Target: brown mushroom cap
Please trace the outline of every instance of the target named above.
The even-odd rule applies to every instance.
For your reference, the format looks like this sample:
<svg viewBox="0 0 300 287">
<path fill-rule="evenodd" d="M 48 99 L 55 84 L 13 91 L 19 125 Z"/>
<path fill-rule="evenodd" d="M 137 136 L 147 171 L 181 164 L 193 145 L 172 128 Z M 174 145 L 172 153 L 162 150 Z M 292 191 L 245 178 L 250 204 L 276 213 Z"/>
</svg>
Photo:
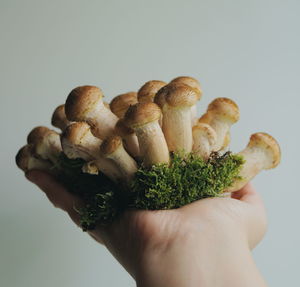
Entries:
<svg viewBox="0 0 300 287">
<path fill-rule="evenodd" d="M 232 122 L 234 123 L 238 121 L 240 116 L 239 109 L 236 103 L 232 100 L 228 98 L 217 98 L 211 102 L 208 107 L 207 112 L 210 113 L 210 112 L 214 114 L 214 116 L 217 116 L 222 117 L 228 119 Z"/>
<path fill-rule="evenodd" d="M 134 129 L 135 128 L 140 127 L 146 124 L 151 122 L 158 121 L 161 115 L 161 111 L 159 107 L 154 103 L 150 102 L 146 102 L 148 103 L 138 103 L 130 107 L 127 111 L 125 115 L 124 120 L 125 125 L 126 125 Z"/>
<path fill-rule="evenodd" d="M 129 106 L 133 105 L 137 103 L 137 93 L 135 92 L 129 92 L 117 96 L 114 98 L 113 99 L 110 104 L 110 108 L 113 113 L 120 118 L 123 118 Z"/>
<path fill-rule="evenodd" d="M 181 83 L 171 83 L 166 86 L 162 88 L 158 91 L 157 95 L 155 98 L 155 102 L 157 102 L 160 106 L 164 106 L 165 103 L 172 107 L 190 107 L 196 104 L 196 103 L 199 98 L 199 91 L 185 84 Z"/>
<path fill-rule="evenodd" d="M 68 96 L 65 105 L 65 111 L 68 121 L 84 121 L 84 115 L 96 105 L 103 98 L 103 94 L 100 88 L 93 86 L 81 86 L 72 90 Z"/>
<path fill-rule="evenodd" d="M 121 137 L 117 136 L 113 135 L 115 136 L 110 136 L 106 139 L 103 142 L 100 147 L 101 153 L 104 155 L 108 155 L 114 153 L 121 145 L 122 147 L 122 141 Z"/>
<path fill-rule="evenodd" d="M 24 171 L 27 171 L 28 165 L 28 161 L 30 156 L 32 156 L 31 147 L 33 146 L 29 145 L 25 145 L 19 150 L 15 158 L 16 163 L 19 168 Z"/>
<path fill-rule="evenodd" d="M 125 126 L 124 119 L 119 119 L 115 126 L 115 133 L 119 136 L 124 137 L 126 136 L 134 133 L 134 130 L 126 125 Z"/>
<path fill-rule="evenodd" d="M 270 169 L 274 168 L 280 163 L 281 157 L 281 152 L 280 147 L 277 141 L 270 135 L 266 133 L 260 132 L 251 135 L 250 140 L 247 147 L 250 148 L 260 147 L 260 148 L 264 149 L 270 158 L 270 165 L 264 168 L 266 169 Z"/>
<path fill-rule="evenodd" d="M 139 102 L 153 102 L 156 94 L 160 89 L 166 85 L 168 84 L 164 82 L 157 80 L 153 80 L 145 83 L 139 90 L 137 96 Z"/>
<path fill-rule="evenodd" d="M 38 127 L 33 128 L 29 134 L 28 133 L 27 139 L 27 143 L 30 144 L 34 144 L 39 141 L 43 138 L 49 133 L 53 132 L 56 133 L 55 131 L 51 130 L 48 128 L 44 126 L 36 126 Z"/>
<path fill-rule="evenodd" d="M 70 122 L 66 117 L 65 110 L 65 105 L 63 104 L 61 105 L 59 105 L 54 111 L 52 115 L 51 122 L 51 124 L 55 127 L 59 128 L 59 129 L 63 130 L 67 127 Z"/>
<path fill-rule="evenodd" d="M 198 80 L 192 77 L 185 76 L 181 76 L 172 80 L 170 83 L 182 83 L 187 85 L 193 88 L 198 90 L 199 91 L 198 95 L 199 95 L 198 101 L 200 99 L 202 95 L 202 91 L 200 83 Z"/>
</svg>

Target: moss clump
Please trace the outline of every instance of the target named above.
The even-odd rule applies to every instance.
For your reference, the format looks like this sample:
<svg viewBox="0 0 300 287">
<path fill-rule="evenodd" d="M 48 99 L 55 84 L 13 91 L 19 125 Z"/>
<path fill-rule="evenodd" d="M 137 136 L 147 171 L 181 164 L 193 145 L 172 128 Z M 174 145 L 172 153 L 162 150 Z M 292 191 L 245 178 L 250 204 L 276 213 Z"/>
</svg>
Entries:
<svg viewBox="0 0 300 287">
<path fill-rule="evenodd" d="M 212 153 L 209 159 L 205 161 L 193 154 L 184 157 L 179 154 L 173 154 L 169 165 L 163 164 L 155 165 L 150 168 L 142 166 L 137 172 L 130 186 L 126 188 L 113 182 L 103 174 L 95 175 L 86 174 L 82 173 L 81 168 L 84 163 L 82 160 L 71 160 L 62 154 L 57 167 L 61 172 L 60 179 L 67 187 L 69 191 L 79 196 L 86 202 L 86 206 L 78 210 L 81 216 L 81 224 L 84 230 L 92 229 L 98 224 L 108 224 L 114 220 L 121 212 L 128 208 L 135 209 L 148 209 L 152 210 L 161 209 L 170 209 L 177 208 L 203 198 L 212 197 L 217 197 L 236 180 L 239 179 L 239 172 L 244 160 L 239 156 L 228 152 L 223 155 L 216 153 Z"/>
<path fill-rule="evenodd" d="M 165 164 L 157 165 L 150 168 L 140 168 L 137 173 L 131 188 L 133 195 L 132 207 L 142 209 L 170 209 L 177 208 L 203 198 L 212 197 L 217 197 L 237 179 L 243 160 L 240 156 L 234 155 L 228 152 L 221 156 L 214 152 L 206 162 L 194 154 L 191 154 L 185 158 L 177 154 L 173 155 L 172 160 L 169 166 Z"/>
</svg>

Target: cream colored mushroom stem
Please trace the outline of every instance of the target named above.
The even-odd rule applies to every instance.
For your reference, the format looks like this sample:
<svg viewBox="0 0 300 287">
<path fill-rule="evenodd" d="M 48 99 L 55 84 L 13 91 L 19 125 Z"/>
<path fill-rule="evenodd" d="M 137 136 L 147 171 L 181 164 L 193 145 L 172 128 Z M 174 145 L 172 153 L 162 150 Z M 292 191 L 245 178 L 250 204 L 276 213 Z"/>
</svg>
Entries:
<svg viewBox="0 0 300 287">
<path fill-rule="evenodd" d="M 65 106 L 65 110 L 68 121 L 74 121 L 79 122 L 83 121 L 88 123 L 91 127 L 92 132 L 97 138 L 104 139 L 113 134 L 114 127 L 118 119 L 118 117 L 109 110 L 104 104 L 102 99 L 103 95 L 102 91 L 98 87 L 92 86 L 83 86 L 73 89 L 68 96 Z"/>
<path fill-rule="evenodd" d="M 101 154 L 100 149 L 100 145 L 102 144 L 102 140 L 94 136 L 91 132 L 90 126 L 84 122 L 77 122 L 68 126 L 64 132 L 61 137 L 61 141 L 63 150 L 67 157 L 71 159 L 81 158 L 88 162 L 86 164 L 83 168 L 83 171 L 90 173 L 97 173 L 97 169 L 102 172 L 111 179 L 115 181 L 121 176 L 115 164 L 110 160 L 104 158 Z"/>
<path fill-rule="evenodd" d="M 193 127 L 193 152 L 205 160 L 208 159 L 212 151 L 215 144 L 217 138 L 216 133 L 208 124 L 198 123 L 197 125 Z"/>
<path fill-rule="evenodd" d="M 28 170 L 36 169 L 44 171 L 50 172 L 54 171 L 50 168 L 53 166 L 49 161 L 38 158 L 35 157 L 32 151 L 32 145 L 24 145 L 18 152 L 15 159 L 18 167 L 25 172 L 30 171 Z"/>
<path fill-rule="evenodd" d="M 116 135 L 121 136 L 124 141 L 124 146 L 126 150 L 129 154 L 135 158 L 139 158 L 140 154 L 140 151 L 138 139 L 133 129 L 130 128 L 126 126 L 123 119 L 120 119 L 117 123 L 115 127 L 115 131 Z"/>
<path fill-rule="evenodd" d="M 200 118 L 198 122 L 202 123 L 206 123 L 210 125 L 215 131 L 217 135 L 216 143 L 213 149 L 215 151 L 219 151 L 225 148 L 229 143 L 229 138 L 230 140 L 229 134 L 231 126 L 238 121 L 240 116 L 238 107 L 235 102 L 230 99 L 226 98 L 217 98 L 210 103 L 208 107 L 207 112 Z"/>
<path fill-rule="evenodd" d="M 115 163 L 119 170 L 119 171 L 122 176 L 120 179 L 125 181 L 129 183 L 132 179 L 137 170 L 137 164 L 133 158 L 129 155 L 123 147 L 122 141 L 121 137 L 117 136 L 112 136 L 103 141 L 103 142 L 100 149 L 102 154 L 105 158 L 110 159 Z"/>
<path fill-rule="evenodd" d="M 32 144 L 32 153 L 38 157 L 45 160 L 49 160 L 54 164 L 56 164 L 58 160 L 59 156 L 62 151 L 62 149 L 60 141 L 60 135 L 56 132 L 46 127 L 40 126 L 35 128 L 28 134 L 27 140 L 28 144 Z"/>
<path fill-rule="evenodd" d="M 67 126 L 72 123 L 67 118 L 65 112 L 65 106 L 64 104 L 58 106 L 53 113 L 51 121 L 51 124 L 55 127 L 59 128 L 62 131 L 64 131 Z"/>
<path fill-rule="evenodd" d="M 126 113 L 124 119 L 124 123 L 135 131 L 139 142 L 140 152 L 141 158 L 143 159 L 143 163 L 147 166 L 151 166 L 155 164 L 164 163 L 169 163 L 169 153 L 167 145 L 165 138 L 158 121 L 161 115 L 161 111 L 159 107 L 155 104 L 151 102 L 146 103 L 139 103 L 130 107 Z"/>
<path fill-rule="evenodd" d="M 191 108 L 197 101 L 199 96 L 197 90 L 190 87 L 184 84 L 178 83 L 171 83 L 159 90 L 155 99 L 158 104 L 160 104 L 163 113 L 162 122 L 162 128 L 168 145 L 169 151 L 176 152 L 181 152 L 188 153 L 192 151 L 193 142 L 191 114 Z"/>
<path fill-rule="evenodd" d="M 281 156 L 280 148 L 278 144 L 274 138 L 268 134 L 264 133 L 256 133 L 250 136 L 250 140 L 247 146 L 244 150 L 239 153 L 245 161 L 240 172 L 241 179 L 237 180 L 227 191 L 232 192 L 236 191 L 240 189 L 244 186 L 261 171 L 265 169 L 270 169 L 274 168 L 279 164 Z"/>
</svg>

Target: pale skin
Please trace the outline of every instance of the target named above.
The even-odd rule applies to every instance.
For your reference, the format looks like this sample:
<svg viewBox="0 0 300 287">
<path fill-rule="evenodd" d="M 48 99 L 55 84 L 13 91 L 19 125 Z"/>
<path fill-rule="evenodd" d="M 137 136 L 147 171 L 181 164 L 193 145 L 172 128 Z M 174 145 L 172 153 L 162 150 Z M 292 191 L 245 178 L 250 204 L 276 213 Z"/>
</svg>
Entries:
<svg viewBox="0 0 300 287">
<path fill-rule="evenodd" d="M 136 281 L 138 287 L 223 287 L 263 287 L 267 286 L 256 266 L 250 251 L 261 241 L 265 233 L 267 224 L 265 209 L 261 197 L 249 183 L 238 192 L 233 193 L 231 197 L 203 199 L 175 210 L 153 211 L 128 211 L 118 220 L 108 227 L 99 227 L 88 233 L 97 241 L 105 245 L 112 254 L 123 266 Z M 74 222 L 78 225 L 78 214 L 73 208 L 82 204 L 79 199 L 70 194 L 65 188 L 50 175 L 44 172 L 35 170 L 26 173 L 26 177 L 44 191 L 48 198 L 54 206 L 66 211 Z"/>
</svg>

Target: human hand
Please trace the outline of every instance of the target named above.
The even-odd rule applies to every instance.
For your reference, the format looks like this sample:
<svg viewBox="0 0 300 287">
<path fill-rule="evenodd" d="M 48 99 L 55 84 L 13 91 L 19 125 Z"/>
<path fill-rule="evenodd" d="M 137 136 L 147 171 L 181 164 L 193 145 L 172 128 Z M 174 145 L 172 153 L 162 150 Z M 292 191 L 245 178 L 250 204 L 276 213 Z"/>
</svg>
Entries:
<svg viewBox="0 0 300 287">
<path fill-rule="evenodd" d="M 201 283 L 205 286 L 241 286 L 239 282 L 243 282 L 243 286 L 265 286 L 252 261 L 249 250 L 255 247 L 263 237 L 266 230 L 266 219 L 265 210 L 261 198 L 251 185 L 248 185 L 241 190 L 232 194 L 232 197 L 202 199 L 178 209 L 150 211 L 140 210 L 131 210 L 126 212 L 117 220 L 109 226 L 105 227 L 100 226 L 88 233 L 99 242 L 104 244 L 129 273 L 134 277 L 140 286 L 197 286 Z M 79 216 L 75 209 L 83 203 L 78 198 L 71 194 L 52 176 L 44 172 L 35 170 L 27 173 L 26 177 L 40 187 L 54 205 L 66 211 L 78 226 Z M 240 277 L 236 274 L 231 277 L 231 269 L 236 273 L 242 265 L 243 270 L 239 270 Z M 242 273 L 246 268 L 247 274 Z M 248 276 L 250 280 L 244 278 Z"/>
</svg>

